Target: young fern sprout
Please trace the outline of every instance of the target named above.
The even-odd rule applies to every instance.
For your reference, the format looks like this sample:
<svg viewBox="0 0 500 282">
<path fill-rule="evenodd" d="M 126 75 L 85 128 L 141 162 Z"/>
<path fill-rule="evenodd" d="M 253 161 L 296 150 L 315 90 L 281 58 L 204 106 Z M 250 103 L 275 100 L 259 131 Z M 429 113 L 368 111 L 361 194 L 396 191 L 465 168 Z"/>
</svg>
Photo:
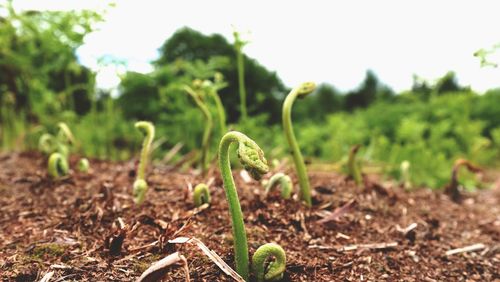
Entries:
<svg viewBox="0 0 500 282">
<path fill-rule="evenodd" d="M 59 122 L 58 125 L 59 130 L 56 137 L 51 134 L 46 133 L 42 134 L 39 140 L 38 146 L 39 150 L 46 154 L 50 154 L 54 152 L 58 152 L 65 156 L 69 156 L 69 149 L 68 145 L 72 145 L 76 143 L 75 139 L 72 133 L 67 124 L 63 122 Z"/>
<path fill-rule="evenodd" d="M 48 173 L 51 177 L 56 178 L 58 178 L 67 174 L 69 170 L 69 166 L 66 157 L 61 154 L 56 152 L 51 154 L 48 161 Z"/>
<path fill-rule="evenodd" d="M 83 158 L 79 160 L 78 165 L 78 169 L 80 172 L 84 172 L 84 173 L 88 172 L 90 164 L 87 158 Z"/>
<path fill-rule="evenodd" d="M 51 152 L 55 151 L 54 149 L 56 146 L 56 142 L 54 139 L 53 135 L 46 133 L 45 133 L 40 136 L 38 144 L 38 147 L 40 151 L 46 154 L 50 154 Z"/>
<path fill-rule="evenodd" d="M 268 243 L 259 247 L 254 254 L 252 258 L 252 269 L 256 277 L 258 282 L 267 281 L 277 281 L 282 279 L 286 266 L 286 253 L 280 245 L 273 243 Z M 267 264 L 267 260 L 271 257 L 275 257 L 275 260 Z"/>
<path fill-rule="evenodd" d="M 201 166 L 203 174 L 205 175 L 208 168 L 209 154 L 210 139 L 213 127 L 213 122 L 212 117 L 208 108 L 201 98 L 199 93 L 198 93 L 189 86 L 185 85 L 184 89 L 193 99 L 202 112 L 206 120 L 206 123 L 202 139 L 202 149 Z"/>
<path fill-rule="evenodd" d="M 239 201 L 237 192 L 231 170 L 229 155 L 229 147 L 231 143 L 237 143 L 237 154 L 241 163 L 254 179 L 259 180 L 263 174 L 268 172 L 269 168 L 263 152 L 257 144 L 251 139 L 242 133 L 235 131 L 230 131 L 223 136 L 219 145 L 219 165 L 221 172 L 225 191 L 232 223 L 236 270 L 247 282 L 249 277 L 249 269 L 248 246 L 246 233 L 241 208 Z M 284 253 L 276 255 L 274 252 L 268 252 L 266 248 L 256 253 L 257 257 L 254 256 L 256 263 L 252 266 L 258 270 L 263 270 L 265 266 L 256 264 L 266 260 L 267 254 L 273 254 L 276 258 L 276 262 L 282 261 L 280 258 L 285 256 Z M 268 271 L 273 271 L 277 268 L 284 270 L 285 266 L 274 265 Z M 261 275 L 256 272 L 255 275 Z"/>
<path fill-rule="evenodd" d="M 274 188 L 279 185 L 281 186 L 281 197 L 285 199 L 289 199 L 291 196 L 293 184 L 291 178 L 283 173 L 279 172 L 281 173 L 277 173 L 271 177 L 266 185 L 265 189 L 265 193 L 266 195 Z"/>
<path fill-rule="evenodd" d="M 470 171 L 474 173 L 477 173 L 481 171 L 481 168 L 478 167 L 473 164 L 469 161 L 465 159 L 459 159 L 455 161 L 452 171 L 450 183 L 445 187 L 445 193 L 449 195 L 455 203 L 456 202 L 460 202 L 462 198 L 459 188 L 458 173 L 460 167 L 464 166 Z"/>
<path fill-rule="evenodd" d="M 291 148 L 300 186 L 299 195 L 300 198 L 309 208 L 312 204 L 311 195 L 311 191 L 308 177 L 302 154 L 301 153 L 293 131 L 291 117 L 291 112 L 292 106 L 297 97 L 304 97 L 314 91 L 315 87 L 315 83 L 311 82 L 306 82 L 293 89 L 287 96 L 283 105 L 282 116 L 282 120 L 286 138 L 290 147 Z"/>
<path fill-rule="evenodd" d="M 67 124 L 63 122 L 59 122 L 58 125 L 59 131 L 58 136 L 60 139 L 65 138 L 68 143 L 71 144 L 75 144 L 76 142 L 74 137 L 72 133 Z"/>
<path fill-rule="evenodd" d="M 349 154 L 347 168 L 348 166 L 348 175 L 355 181 L 356 185 L 358 185 L 362 184 L 363 179 L 362 177 L 361 170 L 358 163 L 356 161 L 356 155 L 359 150 L 361 146 L 359 145 L 354 145 L 350 150 Z"/>
<path fill-rule="evenodd" d="M 193 192 L 193 200 L 196 207 L 199 207 L 204 204 L 210 204 L 211 198 L 209 188 L 206 184 L 202 183 L 196 185 Z"/>
<path fill-rule="evenodd" d="M 140 157 L 139 165 L 136 179 L 133 185 L 133 190 L 134 200 L 137 204 L 141 204 L 144 200 L 148 187 L 148 185 L 145 179 L 145 174 L 150 152 L 153 139 L 154 139 L 155 131 L 154 125 L 150 122 L 144 121 L 140 121 L 135 123 L 135 127 L 141 131 L 145 137 L 142 146 Z"/>
</svg>

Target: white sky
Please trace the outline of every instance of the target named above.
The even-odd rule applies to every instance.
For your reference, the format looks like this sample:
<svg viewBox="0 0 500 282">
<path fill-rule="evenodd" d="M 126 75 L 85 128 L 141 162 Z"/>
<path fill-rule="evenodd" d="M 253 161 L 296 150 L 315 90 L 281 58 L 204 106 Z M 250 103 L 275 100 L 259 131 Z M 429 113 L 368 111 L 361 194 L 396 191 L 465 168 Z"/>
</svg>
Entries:
<svg viewBox="0 0 500 282">
<path fill-rule="evenodd" d="M 240 31 L 250 31 L 250 42 L 243 50 L 269 69 L 277 72 L 286 85 L 291 86 L 307 80 L 330 83 L 345 91 L 356 87 L 363 79 L 367 69 L 372 69 L 383 82 L 397 91 L 411 88 L 413 73 L 431 81 L 443 76 L 449 69 L 456 72 L 460 83 L 481 92 L 487 89 L 500 86 L 500 68 L 481 68 L 478 59 L 472 56 L 479 48 L 489 48 L 500 41 L 500 1 L 480 1 L 432 0 L 406 1 L 402 0 L 364 1 L 357 0 L 345 1 L 244 1 L 234 0 L 212 1 L 162 1 L 146 0 L 136 1 L 116 0 L 116 7 L 110 9 L 100 30 L 88 36 L 85 44 L 77 51 L 82 63 L 97 70 L 97 59 L 105 54 L 127 61 L 127 69 L 142 72 L 151 71 L 150 61 L 158 57 L 157 48 L 181 26 L 189 26 L 206 34 L 221 33 L 232 43 L 232 24 Z M 80 1 L 75 0 L 17 0 L 13 2 L 17 9 L 58 9 L 105 8 L 105 1 L 93 0 Z M 108 88 L 118 84 L 115 67 L 101 68 L 98 83 L 101 87 Z M 500 63 L 500 51 L 491 59 Z"/>
</svg>

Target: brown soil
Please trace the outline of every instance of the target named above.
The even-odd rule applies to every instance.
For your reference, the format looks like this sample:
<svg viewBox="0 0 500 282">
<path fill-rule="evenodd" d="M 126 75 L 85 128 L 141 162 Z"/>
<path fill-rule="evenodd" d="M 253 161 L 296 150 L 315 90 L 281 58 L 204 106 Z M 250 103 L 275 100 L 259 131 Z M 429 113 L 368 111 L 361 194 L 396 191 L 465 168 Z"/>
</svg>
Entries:
<svg viewBox="0 0 500 282">
<path fill-rule="evenodd" d="M 46 158 L 34 153 L 0 155 L 0 277 L 5 281 L 38 281 L 48 271 L 55 271 L 51 281 L 135 281 L 151 263 L 177 250 L 186 257 L 192 281 L 234 281 L 220 270 L 194 245 L 173 245 L 166 241 L 179 236 L 196 237 L 222 257 L 229 265 L 233 264 L 231 227 L 220 176 L 215 172 L 210 174 L 214 179 L 211 189 L 213 205 L 196 213 L 187 184 L 195 185 L 203 179 L 199 175 L 179 172 L 170 167 L 158 166 L 150 169 L 148 179 L 150 186 L 146 202 L 141 206 L 134 205 L 131 194 L 135 166 L 134 162 L 114 163 L 91 160 L 92 171 L 88 174 L 72 171 L 70 176 L 54 181 L 48 178 L 45 171 Z M 263 199 L 263 188 L 256 182 L 245 183 L 238 172 L 234 172 L 245 218 L 251 255 L 260 244 L 276 242 L 286 250 L 288 262 L 283 281 L 500 281 L 500 187 L 467 196 L 461 204 L 454 203 L 441 193 L 422 189 L 408 194 L 400 189 L 371 184 L 369 189 L 358 188 L 338 174 L 323 172 L 311 173 L 311 183 L 315 187 L 314 208 L 307 209 L 294 200 L 281 200 L 277 191 L 267 199 Z M 172 265 L 164 281 L 184 281 L 185 275 L 181 267 Z M 483 249 L 446 256 L 446 251 L 481 243 L 485 245 Z M 126 235 L 121 250 L 117 248 L 120 235 Z M 350 203 L 342 212 L 328 213 Z M 119 231 L 118 217 L 127 225 Z M 418 226 L 410 231 L 404 229 L 414 223 Z M 72 159 L 73 168 L 78 159 Z"/>
</svg>

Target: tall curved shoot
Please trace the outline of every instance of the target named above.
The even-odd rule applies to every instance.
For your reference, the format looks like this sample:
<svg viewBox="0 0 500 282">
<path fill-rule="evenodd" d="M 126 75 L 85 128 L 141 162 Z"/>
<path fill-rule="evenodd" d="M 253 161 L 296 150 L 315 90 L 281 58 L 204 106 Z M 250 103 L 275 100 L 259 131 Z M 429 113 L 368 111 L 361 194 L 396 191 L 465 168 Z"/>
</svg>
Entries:
<svg viewBox="0 0 500 282">
<path fill-rule="evenodd" d="M 152 143 L 154 138 L 155 132 L 154 125 L 150 122 L 144 121 L 140 121 L 135 123 L 135 127 L 144 135 L 144 140 L 142 146 L 139 165 L 136 179 L 133 185 L 133 190 L 134 200 L 137 204 L 141 204 L 144 201 L 146 192 L 148 188 L 148 185 L 145 179 L 145 175 Z"/>
<path fill-rule="evenodd" d="M 237 154 L 241 163 L 254 179 L 260 179 L 262 175 L 268 172 L 269 168 L 263 152 L 257 144 L 252 139 L 241 133 L 236 131 L 232 131 L 227 133 L 223 136 L 219 145 L 219 165 L 221 172 L 230 214 L 232 222 L 232 226 L 234 246 L 236 271 L 247 281 L 249 277 L 249 267 L 248 246 L 247 237 L 244 225 L 243 216 L 237 192 L 231 170 L 229 155 L 229 147 L 231 143 L 237 143 Z M 265 256 L 262 254 L 257 257 Z"/>
<path fill-rule="evenodd" d="M 214 83 L 209 91 L 209 94 L 215 102 L 219 118 L 219 126 L 222 133 L 224 133 L 227 131 L 226 126 L 226 115 L 225 110 L 218 93 L 219 90 L 227 86 L 227 83 L 224 82 L 224 79 L 222 74 L 218 72 L 216 72 L 214 76 Z"/>
<path fill-rule="evenodd" d="M 304 97 L 314 91 L 315 87 L 315 83 L 311 82 L 305 82 L 292 90 L 285 99 L 282 112 L 282 120 L 286 138 L 290 147 L 291 148 L 300 186 L 299 195 L 300 199 L 309 207 L 312 205 L 311 194 L 311 190 L 307 173 L 302 154 L 301 153 L 292 127 L 291 114 L 292 106 L 297 97 Z"/>
<path fill-rule="evenodd" d="M 205 175 L 208 168 L 210 139 L 212 133 L 213 127 L 213 122 L 212 117 L 208 108 L 201 98 L 200 94 L 185 84 L 184 90 L 190 95 L 202 112 L 206 120 L 205 126 L 202 139 L 202 156 L 200 162 L 203 174 Z"/>
</svg>

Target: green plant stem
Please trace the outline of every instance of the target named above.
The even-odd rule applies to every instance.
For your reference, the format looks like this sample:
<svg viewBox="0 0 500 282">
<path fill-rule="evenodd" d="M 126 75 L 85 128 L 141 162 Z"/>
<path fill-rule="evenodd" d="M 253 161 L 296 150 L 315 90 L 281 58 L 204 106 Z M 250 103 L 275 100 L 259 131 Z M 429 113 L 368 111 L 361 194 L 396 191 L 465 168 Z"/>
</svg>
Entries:
<svg viewBox="0 0 500 282">
<path fill-rule="evenodd" d="M 354 145 L 350 150 L 348 160 L 348 172 L 350 177 L 354 180 L 357 185 L 360 185 L 362 182 L 362 175 L 359 167 L 357 163 L 356 162 L 356 155 L 360 147 L 360 145 Z"/>
<path fill-rule="evenodd" d="M 219 118 L 219 126 L 222 133 L 224 133 L 227 131 L 226 124 L 226 114 L 222 103 L 220 98 L 218 94 L 215 90 L 211 90 L 210 93 L 215 102 Z"/>
<path fill-rule="evenodd" d="M 238 156 L 241 162 L 254 178 L 257 178 L 268 171 L 268 167 L 262 151 L 255 142 L 240 132 L 232 131 L 225 134 L 222 138 L 219 147 L 219 163 L 230 214 L 232 222 L 232 226 L 234 246 L 236 271 L 247 281 L 249 276 L 249 263 L 247 239 L 241 208 L 237 192 L 231 170 L 229 155 L 229 145 L 234 142 L 238 143 Z"/>
<path fill-rule="evenodd" d="M 206 119 L 206 122 L 203 134 L 202 141 L 202 153 L 201 164 L 203 175 L 205 175 L 208 169 L 209 153 L 210 139 L 213 127 L 213 121 L 212 117 L 208 108 L 200 98 L 198 94 L 191 88 L 187 86 L 183 87 L 187 93 L 192 97 L 196 104 L 200 109 Z"/>
<path fill-rule="evenodd" d="M 144 121 L 140 121 L 135 123 L 135 127 L 139 129 L 143 133 L 145 137 L 142 146 L 138 171 L 137 175 L 137 179 L 145 180 L 145 173 L 148 161 L 152 143 L 154 138 L 155 133 L 155 129 L 152 123 Z"/>
<path fill-rule="evenodd" d="M 268 243 L 261 246 L 257 249 L 252 258 L 252 268 L 258 282 L 267 281 L 274 281 L 281 280 L 286 267 L 286 254 L 282 247 L 277 244 L 273 243 Z M 269 264 L 266 270 L 266 261 L 273 256 L 275 260 L 269 263 Z"/>
<path fill-rule="evenodd" d="M 234 45 L 236 53 L 237 64 L 238 78 L 239 89 L 240 99 L 240 111 L 242 119 L 244 120 L 247 118 L 246 95 L 246 91 L 244 77 L 244 59 L 242 49 L 246 42 L 242 41 L 239 36 L 239 33 L 235 31 L 233 34 L 235 40 Z"/>
<path fill-rule="evenodd" d="M 291 117 L 292 106 L 297 97 L 302 97 L 311 93 L 315 88 L 315 84 L 311 82 L 306 82 L 293 89 L 287 96 L 283 104 L 282 119 L 285 135 L 290 147 L 291 148 L 300 186 L 299 195 L 300 199 L 309 207 L 312 205 L 310 184 L 302 155 L 293 131 Z"/>
<path fill-rule="evenodd" d="M 243 55 L 241 49 L 242 48 L 237 48 L 237 60 L 238 76 L 239 90 L 241 103 L 240 104 L 240 111 L 242 115 L 242 119 L 245 120 L 247 117 L 246 96 L 246 91 L 244 79 L 244 68 Z"/>
</svg>

